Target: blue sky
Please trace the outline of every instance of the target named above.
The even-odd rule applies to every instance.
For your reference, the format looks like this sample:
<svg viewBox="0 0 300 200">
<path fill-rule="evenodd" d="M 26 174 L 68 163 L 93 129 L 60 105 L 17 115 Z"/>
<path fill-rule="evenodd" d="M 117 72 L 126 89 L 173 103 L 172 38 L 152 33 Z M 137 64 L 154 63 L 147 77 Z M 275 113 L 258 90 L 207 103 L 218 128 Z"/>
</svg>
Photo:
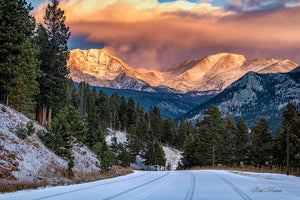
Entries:
<svg viewBox="0 0 300 200">
<path fill-rule="evenodd" d="M 211 4 L 214 6 L 223 6 L 228 4 L 226 0 L 214 0 L 210 2 L 207 2 Z M 173 2 L 177 0 L 159 0 L 157 1 L 161 3 L 166 2 Z M 199 0 L 188 0 L 186 1 L 193 2 L 199 2 Z"/>
<path fill-rule="evenodd" d="M 41 3 L 45 1 L 43 0 L 27 0 L 28 3 L 31 3 L 35 10 L 36 7 L 37 9 L 37 6 Z"/>
</svg>

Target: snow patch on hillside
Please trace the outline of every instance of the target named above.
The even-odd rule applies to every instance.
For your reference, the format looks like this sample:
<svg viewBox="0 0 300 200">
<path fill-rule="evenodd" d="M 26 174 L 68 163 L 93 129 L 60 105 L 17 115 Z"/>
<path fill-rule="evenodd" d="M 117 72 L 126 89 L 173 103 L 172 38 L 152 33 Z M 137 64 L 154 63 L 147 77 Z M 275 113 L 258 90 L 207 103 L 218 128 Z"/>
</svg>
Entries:
<svg viewBox="0 0 300 200">
<path fill-rule="evenodd" d="M 109 128 L 108 131 L 109 134 L 107 135 L 105 141 L 106 139 L 107 145 L 111 146 L 113 141 L 113 138 L 116 137 L 118 145 L 120 143 L 125 144 L 123 143 L 127 142 L 126 134 L 124 132 L 118 131 L 113 130 Z"/>
<path fill-rule="evenodd" d="M 35 132 L 33 135 L 29 136 L 25 139 L 22 139 L 17 136 L 15 132 L 16 131 L 15 127 L 19 124 L 24 127 L 31 120 L 22 114 L 1 104 L 0 105 L 0 181 L 9 181 L 26 182 L 47 181 L 47 184 L 51 185 L 60 182 L 69 182 L 65 177 L 65 173 L 68 168 L 68 161 L 58 156 L 44 145 L 35 133 L 41 130 L 46 130 L 35 122 L 34 121 Z M 72 153 L 74 157 L 74 166 L 73 171 L 76 177 L 76 173 L 86 173 L 99 172 L 100 169 L 96 167 L 96 162 L 100 163 L 94 154 L 86 147 L 75 144 L 72 150 Z"/>
<path fill-rule="evenodd" d="M 181 159 L 182 157 L 181 152 L 176 149 L 169 147 L 163 147 L 163 149 L 165 153 L 166 162 L 166 166 L 170 166 L 171 168 L 171 170 L 176 170 L 178 166 L 179 161 L 181 164 Z"/>
<path fill-rule="evenodd" d="M 169 147 L 163 147 L 164 153 L 165 153 L 166 163 L 166 167 L 170 166 L 170 170 L 176 170 L 178 166 L 178 162 L 181 162 L 181 158 L 182 158 L 181 152 L 173 148 Z M 116 131 L 111 129 L 108 129 L 108 134 L 106 137 L 106 141 L 109 146 L 111 146 L 113 142 L 113 138 L 116 137 L 116 140 L 118 144 L 120 143 L 125 144 L 123 143 L 127 142 L 126 135 L 126 133 L 120 131 Z M 144 159 L 142 158 L 138 155 L 136 159 L 136 163 L 132 163 L 131 166 L 136 169 L 144 169 L 148 168 L 144 165 Z"/>
</svg>

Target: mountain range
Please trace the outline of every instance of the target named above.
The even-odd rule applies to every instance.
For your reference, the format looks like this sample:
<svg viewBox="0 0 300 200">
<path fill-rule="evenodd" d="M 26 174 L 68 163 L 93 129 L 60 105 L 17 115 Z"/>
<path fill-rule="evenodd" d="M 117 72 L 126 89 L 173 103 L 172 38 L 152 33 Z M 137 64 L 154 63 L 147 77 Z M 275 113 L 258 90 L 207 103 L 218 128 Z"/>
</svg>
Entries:
<svg viewBox="0 0 300 200">
<path fill-rule="evenodd" d="M 83 50 L 78 49 L 70 51 L 70 57 L 68 64 L 73 81 L 78 82 L 84 81 L 96 87 L 97 90 L 102 90 L 110 95 L 116 92 L 128 99 L 129 97 L 133 97 L 142 106 L 147 110 L 155 105 L 158 106 L 164 118 L 169 117 L 179 119 L 182 115 L 187 119 L 195 122 L 202 119 L 203 113 L 210 105 L 218 105 L 224 117 L 228 112 L 232 114 L 237 118 L 243 118 L 248 124 L 250 129 L 258 121 L 260 117 L 264 117 L 269 121 L 271 130 L 275 129 L 282 119 L 282 113 L 286 104 L 290 102 L 296 104 L 299 109 L 300 105 L 300 83 L 299 79 L 300 75 L 299 68 L 297 64 L 289 60 L 278 60 L 271 58 L 247 59 L 242 55 L 226 53 L 215 54 L 204 58 L 187 60 L 164 72 L 142 68 L 138 69 L 134 69 L 125 63 L 120 59 L 111 55 L 103 49 L 97 49 Z"/>
<path fill-rule="evenodd" d="M 223 91 L 206 102 L 201 104 L 193 110 L 184 115 L 185 118 L 194 122 L 202 119 L 205 110 L 212 105 L 217 105 L 224 117 L 228 113 L 232 113 L 237 119 L 242 117 L 251 129 L 263 116 L 269 122 L 270 130 L 275 130 L 278 124 L 281 124 L 282 120 L 282 113 L 288 103 L 292 103 L 296 105 L 299 110 L 300 106 L 300 72 L 298 66 L 297 70 L 294 70 L 288 73 L 279 73 L 261 74 L 253 72 L 249 72 L 244 76 Z"/>
<path fill-rule="evenodd" d="M 121 89 L 129 89 L 141 91 L 156 92 L 161 92 L 161 91 L 177 93 L 185 93 L 195 91 L 215 91 L 216 94 L 222 91 L 234 82 L 250 71 L 258 72 L 263 74 L 268 73 L 283 73 L 291 71 L 299 65 L 289 60 L 276 60 L 271 58 L 263 59 L 247 59 L 242 55 L 226 53 L 221 53 L 205 57 L 206 58 L 188 60 L 175 66 L 164 72 L 142 68 L 138 69 L 134 69 L 120 59 L 111 55 L 105 49 L 94 49 L 84 50 L 76 49 L 70 51 L 70 58 L 68 62 L 68 66 L 70 70 L 70 75 L 75 82 L 79 82 L 84 81 L 94 86 Z"/>
</svg>

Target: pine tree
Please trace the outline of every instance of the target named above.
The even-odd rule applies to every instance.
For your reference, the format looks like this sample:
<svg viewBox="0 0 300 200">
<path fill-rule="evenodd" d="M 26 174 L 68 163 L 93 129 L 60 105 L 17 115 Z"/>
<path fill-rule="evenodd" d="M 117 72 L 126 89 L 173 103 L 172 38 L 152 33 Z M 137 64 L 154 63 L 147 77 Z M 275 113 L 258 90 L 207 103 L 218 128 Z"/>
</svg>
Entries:
<svg viewBox="0 0 300 200">
<path fill-rule="evenodd" d="M 162 123 L 163 119 L 162 118 L 158 107 L 154 106 L 154 107 L 152 110 L 150 107 L 150 132 L 152 136 L 160 141 L 162 136 Z"/>
<path fill-rule="evenodd" d="M 192 133 L 190 133 L 186 138 L 184 142 L 183 149 L 183 156 L 182 161 L 184 169 L 185 168 L 190 168 L 194 166 L 197 166 L 197 160 L 195 155 L 197 146 L 197 144 Z"/>
<path fill-rule="evenodd" d="M 69 122 L 70 128 L 70 134 L 78 140 L 76 141 L 83 143 L 85 140 L 87 136 L 88 130 L 88 123 L 83 120 L 80 115 L 79 111 L 74 107 L 70 105 L 65 107 L 64 107 L 63 111 L 66 113 L 68 124 Z"/>
<path fill-rule="evenodd" d="M 173 144 L 173 143 L 175 139 L 175 126 L 173 120 L 174 119 L 168 118 L 163 121 L 162 136 L 162 141 L 167 143 L 167 147 L 169 144 Z"/>
<path fill-rule="evenodd" d="M 99 123 L 97 128 L 93 135 L 93 137 L 96 143 L 99 142 L 101 142 L 105 140 L 105 137 L 107 133 L 107 126 L 104 120 L 101 120 Z M 86 143 L 89 144 L 89 142 Z"/>
<path fill-rule="evenodd" d="M 78 99 L 78 94 L 73 81 L 72 78 L 70 78 L 68 79 L 67 92 L 67 105 L 71 105 L 78 109 L 78 103 L 79 97 Z"/>
<path fill-rule="evenodd" d="M 36 105 L 35 96 L 39 93 L 39 88 L 37 78 L 39 75 L 39 71 L 37 67 L 37 62 L 35 58 L 36 52 L 33 47 L 31 43 L 29 38 L 24 41 L 24 42 L 21 46 L 21 54 L 17 57 L 19 62 L 15 67 L 16 68 L 13 72 L 13 78 L 11 83 L 13 87 L 9 95 L 8 95 L 10 102 L 16 110 L 23 113 L 27 115 L 32 115 L 29 117 L 33 118 L 33 114 L 35 110 L 35 103 Z"/>
<path fill-rule="evenodd" d="M 87 102 L 89 90 L 88 85 L 85 84 L 85 82 L 80 82 L 78 89 L 78 100 L 79 98 L 78 104 L 78 108 L 83 119 L 86 119 L 87 117 Z"/>
<path fill-rule="evenodd" d="M 22 92 L 20 88 L 17 91 L 15 88 L 16 84 L 20 85 L 20 81 L 19 77 L 22 73 L 22 67 L 29 68 L 33 70 L 35 66 L 32 55 L 33 51 L 31 46 L 28 41 L 33 34 L 34 33 L 35 23 L 34 17 L 30 15 L 30 11 L 33 9 L 29 3 L 29 6 L 25 0 L 1 0 L 0 3 L 0 25 L 0 72 L 0 97 L 1 101 L 9 105 L 9 100 L 18 92 Z M 11 94 L 12 90 L 14 90 L 14 95 Z M 18 96 L 23 94 L 17 93 Z M 35 73 L 31 73 L 32 76 Z M 28 61 L 30 63 L 25 63 Z"/>
<path fill-rule="evenodd" d="M 45 73 L 45 79 L 40 81 L 48 82 L 43 84 L 48 86 L 47 88 L 48 90 L 43 89 L 43 92 L 48 94 L 50 102 L 46 102 L 42 102 L 44 106 L 42 107 L 48 106 L 48 124 L 52 123 L 51 122 L 52 116 L 52 109 L 55 114 L 60 108 L 61 108 L 65 105 L 66 95 L 67 81 L 68 81 L 67 77 L 69 72 L 66 66 L 69 54 L 68 49 L 67 42 L 70 36 L 69 28 L 65 24 L 66 17 L 64 16 L 64 12 L 59 6 L 59 0 L 52 0 L 52 2 L 47 6 L 44 18 L 45 29 L 46 31 L 49 43 L 49 48 L 47 54 L 50 56 L 51 60 L 46 60 L 47 65 L 47 69 L 41 67 L 42 72 Z M 49 105 L 45 104 L 49 103 Z"/>
<path fill-rule="evenodd" d="M 120 103 L 120 98 L 118 94 L 119 93 L 116 93 L 112 94 L 109 100 L 110 108 L 110 128 L 115 129 L 113 130 L 118 130 L 120 127 L 119 113 Z"/>
<path fill-rule="evenodd" d="M 272 155 L 274 159 L 274 163 L 275 165 L 280 167 L 281 168 L 286 165 L 286 148 L 287 142 L 286 140 L 287 138 L 285 133 L 284 130 L 281 125 L 278 125 L 273 134 L 274 136 L 274 138 L 272 144 Z"/>
<path fill-rule="evenodd" d="M 300 167 L 300 161 L 299 157 L 300 147 L 300 112 L 298 111 L 297 110 L 296 105 L 289 103 L 283 113 L 283 125 L 286 136 L 286 147 L 287 156 L 286 154 L 287 166 L 287 174 L 289 174 L 289 170 L 290 166 L 296 167 Z"/>
<path fill-rule="evenodd" d="M 127 113 L 126 111 L 127 117 L 127 127 L 128 129 L 131 125 L 135 126 L 136 124 L 136 117 L 135 102 L 133 98 L 129 98 L 128 100 L 127 107 Z"/>
<path fill-rule="evenodd" d="M 121 162 L 121 166 L 125 167 L 129 167 L 131 162 L 131 158 L 129 153 L 123 145 L 121 145 L 121 151 L 119 155 L 118 156 L 118 160 L 122 161 Z"/>
<path fill-rule="evenodd" d="M 98 96 L 98 95 L 94 86 L 91 92 L 88 87 L 87 89 L 86 87 L 87 93 L 87 102 L 86 106 L 87 110 L 87 118 L 88 126 L 89 130 L 87 134 L 87 143 L 89 147 L 92 147 L 95 143 L 94 133 L 96 132 L 98 125 L 99 121 L 98 120 L 98 116 L 97 114 L 98 112 L 96 104 L 96 100 Z"/>
<path fill-rule="evenodd" d="M 266 119 L 265 118 L 261 118 L 257 124 L 252 127 L 250 138 L 251 145 L 250 148 L 250 154 L 253 166 L 254 165 L 258 165 L 256 166 L 261 167 L 270 162 L 272 153 L 271 152 L 272 148 L 271 147 L 272 137 L 270 132 L 268 131 L 269 125 Z"/>
<path fill-rule="evenodd" d="M 129 148 L 129 152 L 131 156 L 131 160 L 132 162 L 136 162 L 136 157 L 139 153 L 140 149 L 139 140 L 136 134 L 136 130 L 132 124 L 128 129 L 127 134 L 127 140 L 128 144 L 127 147 Z"/>
<path fill-rule="evenodd" d="M 144 155 L 143 156 L 144 160 L 145 159 L 144 163 L 147 167 L 147 171 L 149 169 L 152 169 L 152 166 L 155 165 L 156 161 L 156 157 L 154 143 L 149 141 L 148 141 L 146 146 L 146 150 Z"/>
<path fill-rule="evenodd" d="M 248 161 L 248 157 L 249 151 L 248 153 L 249 145 L 249 135 L 248 126 L 244 121 L 242 118 L 237 122 L 236 127 L 237 125 L 237 134 L 234 143 L 235 148 L 235 152 L 236 162 L 242 162 L 244 163 Z"/>
<path fill-rule="evenodd" d="M 214 169 L 215 165 L 215 160 L 219 160 L 220 156 L 220 154 L 219 156 L 221 146 L 220 145 L 220 138 L 224 131 L 224 127 L 222 123 L 223 121 L 221 114 L 217 106 L 213 105 L 208 108 L 208 109 L 204 111 L 205 116 L 204 116 L 202 121 L 196 123 L 196 126 L 198 126 L 200 130 L 200 133 L 204 139 L 204 141 L 199 143 L 201 144 L 199 145 L 203 145 L 202 142 L 205 145 L 209 145 L 207 147 L 209 150 L 209 154 L 211 158 L 211 162 Z M 203 146 L 200 148 L 203 149 Z M 205 154 L 204 157 L 206 157 Z"/>
<path fill-rule="evenodd" d="M 39 124 L 44 125 L 46 122 L 47 106 L 51 105 L 51 97 L 50 93 L 49 93 L 52 81 L 51 76 L 51 70 L 50 66 L 52 61 L 52 56 L 49 39 L 47 32 L 45 28 L 42 24 L 39 24 L 37 28 L 37 34 L 34 39 L 35 39 L 35 42 L 39 48 L 38 52 L 37 57 L 39 61 L 39 66 L 41 71 L 41 75 L 38 80 L 40 93 L 37 97 L 37 119 L 39 123 Z"/>
<path fill-rule="evenodd" d="M 101 90 L 99 92 L 99 97 L 97 99 L 96 104 L 98 107 L 98 112 L 99 120 L 104 120 L 108 126 L 109 124 L 109 102 L 108 95 Z"/>
<path fill-rule="evenodd" d="M 62 110 L 60 110 L 55 116 L 52 122 L 51 123 L 51 127 L 50 131 L 52 134 L 52 139 L 53 143 L 51 148 L 54 150 L 55 154 L 56 154 L 65 158 L 72 162 L 72 158 L 70 152 L 72 147 L 71 140 L 70 123 L 69 125 L 67 114 Z M 71 170 L 71 168 L 68 169 Z"/>
<path fill-rule="evenodd" d="M 86 134 L 88 130 L 86 122 L 82 120 L 78 111 L 72 106 L 66 106 L 57 113 L 53 119 L 51 123 L 51 127 L 47 133 L 41 135 L 42 140 L 44 141 L 45 145 L 54 150 L 56 154 L 69 160 L 68 164 L 71 177 L 73 173 L 71 168 L 74 166 L 73 157 L 71 153 L 72 143 L 73 137 L 77 138 L 78 142 L 83 141 Z"/>
<path fill-rule="evenodd" d="M 159 167 L 165 166 L 166 161 L 165 154 L 162 147 L 161 147 L 160 143 L 156 140 L 154 144 L 155 159 L 154 164 L 156 166 L 161 166 Z"/>
<path fill-rule="evenodd" d="M 175 146 L 180 149 L 184 148 L 183 147 L 184 142 L 187 136 L 191 133 L 195 133 L 196 131 L 193 124 L 192 123 L 187 121 L 182 117 L 179 124 L 178 128 L 176 132 L 177 133 L 175 139 Z"/>
<path fill-rule="evenodd" d="M 121 96 L 120 103 L 119 115 L 120 123 L 121 124 L 120 129 L 125 131 L 126 133 L 127 119 L 127 105 L 126 100 L 124 96 Z"/>
<path fill-rule="evenodd" d="M 237 137 L 238 133 L 238 129 L 235 122 L 233 115 L 229 114 L 227 114 L 224 121 L 224 134 L 221 135 L 220 141 L 221 145 L 220 152 L 220 162 L 223 164 L 227 165 L 231 165 L 237 161 L 236 156 L 236 144 L 239 142 Z"/>
</svg>

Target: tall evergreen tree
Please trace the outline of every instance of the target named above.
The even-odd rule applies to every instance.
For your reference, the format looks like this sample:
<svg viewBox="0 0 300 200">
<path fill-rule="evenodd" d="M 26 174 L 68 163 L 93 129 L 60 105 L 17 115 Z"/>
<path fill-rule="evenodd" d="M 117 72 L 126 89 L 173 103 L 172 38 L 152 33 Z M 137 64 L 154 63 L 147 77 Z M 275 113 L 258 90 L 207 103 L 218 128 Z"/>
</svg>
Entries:
<svg viewBox="0 0 300 200">
<path fill-rule="evenodd" d="M 249 135 L 248 126 L 244 121 L 242 118 L 237 122 L 237 134 L 234 142 L 235 150 L 235 155 L 236 161 L 234 162 L 248 162 L 248 158 L 249 140 Z"/>
<path fill-rule="evenodd" d="M 14 87 L 12 88 L 9 96 L 10 102 L 16 110 L 28 115 L 32 115 L 29 117 L 33 118 L 34 113 L 36 104 L 35 98 L 39 91 L 39 88 L 37 78 L 39 75 L 39 70 L 37 67 L 36 52 L 28 37 L 21 46 L 21 53 L 18 57 L 19 63 L 15 66 L 15 70 L 13 71 L 13 75 L 12 84 Z"/>
<path fill-rule="evenodd" d="M 48 86 L 48 90 L 43 89 L 42 92 L 48 94 L 50 98 L 50 102 L 41 102 L 44 104 L 49 103 L 43 106 L 48 106 L 48 124 L 52 123 L 51 122 L 52 114 L 52 109 L 55 113 L 65 105 L 66 95 L 67 81 L 67 77 L 69 72 L 66 66 L 69 54 L 68 49 L 67 42 L 70 36 L 69 28 L 65 24 L 66 16 L 65 18 L 64 12 L 59 6 L 59 0 L 52 0 L 52 2 L 47 6 L 44 18 L 45 29 L 46 31 L 49 43 L 49 48 L 47 54 L 49 54 L 51 59 L 46 61 L 47 64 L 46 69 L 41 67 L 42 72 L 46 74 L 40 82 L 47 82 Z"/>
<path fill-rule="evenodd" d="M 128 129 L 131 125 L 135 126 L 136 124 L 136 117 L 135 102 L 133 98 L 129 98 L 128 100 L 127 107 L 127 113 L 126 111 L 127 117 L 127 127 Z"/>
<path fill-rule="evenodd" d="M 165 154 L 162 147 L 161 147 L 160 143 L 156 140 L 154 144 L 155 158 L 154 164 L 155 166 L 159 166 L 160 167 L 165 166 L 166 161 Z"/>
<path fill-rule="evenodd" d="M 160 141 L 162 136 L 162 124 L 163 120 L 162 118 L 158 107 L 154 106 L 154 107 L 152 110 L 150 107 L 150 132 L 152 136 Z"/>
<path fill-rule="evenodd" d="M 183 147 L 183 156 L 182 161 L 184 169 L 185 168 L 190 168 L 194 166 L 197 166 L 198 164 L 195 154 L 196 152 L 197 144 L 194 137 L 192 133 L 190 133 L 186 138 Z M 202 153 L 201 155 L 203 155 Z"/>
<path fill-rule="evenodd" d="M 39 48 L 37 57 L 39 61 L 39 65 L 41 72 L 41 77 L 38 78 L 39 84 L 40 93 L 37 97 L 37 119 L 40 124 L 43 125 L 46 123 L 47 106 L 51 104 L 51 95 L 47 92 L 50 91 L 51 83 L 52 81 L 50 77 L 51 71 L 52 68 L 49 67 L 52 61 L 52 55 L 49 40 L 48 34 L 45 28 L 42 24 L 39 24 L 37 28 L 37 33 L 35 37 L 35 41 L 37 45 Z"/>
<path fill-rule="evenodd" d="M 169 144 L 173 144 L 173 143 L 175 139 L 175 125 L 173 121 L 173 119 L 169 118 L 168 118 L 163 121 L 162 134 L 162 141 L 167 143 L 167 147 Z"/>
<path fill-rule="evenodd" d="M 110 128 L 117 130 L 119 130 L 120 126 L 119 114 L 120 102 L 120 98 L 118 94 L 119 93 L 115 93 L 111 95 L 109 100 L 110 108 Z"/>
<path fill-rule="evenodd" d="M 290 166 L 296 167 L 300 167 L 300 158 L 299 154 L 300 150 L 300 112 L 298 111 L 297 110 L 296 105 L 289 103 L 283 113 L 283 125 L 286 136 L 286 148 L 287 156 L 286 154 L 287 166 L 287 174 L 289 174 L 289 170 Z"/>
<path fill-rule="evenodd" d="M 220 143 L 220 138 L 224 131 L 224 127 L 222 123 L 223 119 L 219 110 L 217 106 L 213 105 L 208 108 L 208 109 L 204 111 L 205 116 L 204 116 L 202 121 L 196 123 L 200 130 L 200 134 L 204 140 L 203 142 L 200 142 L 200 145 L 209 145 L 206 147 L 209 151 L 207 152 L 209 153 L 212 166 L 215 167 L 215 161 L 220 159 L 219 155 L 221 146 Z M 202 140 L 200 137 L 200 141 Z"/>
<path fill-rule="evenodd" d="M 87 119 L 89 130 L 87 134 L 87 142 L 88 146 L 92 147 L 95 143 L 94 133 L 95 133 L 98 127 L 99 120 L 98 119 L 97 113 L 98 113 L 96 104 L 96 100 L 98 96 L 98 95 L 94 86 L 91 92 L 88 87 L 87 89 L 86 87 L 87 93 L 87 106 L 86 104 L 87 110 Z"/>
<path fill-rule="evenodd" d="M 224 134 L 221 135 L 220 141 L 221 145 L 220 152 L 220 162 L 223 164 L 227 165 L 231 165 L 236 162 L 236 146 L 239 141 L 237 141 L 238 139 L 237 137 L 238 133 L 238 129 L 235 122 L 233 115 L 229 114 L 227 114 L 224 121 Z"/>
<path fill-rule="evenodd" d="M 31 47 L 28 42 L 29 38 L 33 35 L 35 26 L 35 22 L 34 17 L 30 15 L 30 11 L 33 9 L 29 3 L 29 6 L 25 0 L 1 0 L 0 3 L 0 25 L 0 70 L 0 100 L 8 105 L 11 98 L 16 94 L 11 94 L 15 88 L 15 84 L 19 82 L 18 78 L 22 73 L 22 67 L 28 68 L 29 66 L 32 70 L 35 67 L 31 56 L 32 52 Z M 14 90 L 14 93 L 19 91 Z M 20 89 L 19 92 L 23 92 Z M 25 49 L 26 53 L 23 52 Z M 25 58 L 22 56 L 26 56 Z M 29 61 L 29 63 L 25 62 Z"/>
<path fill-rule="evenodd" d="M 252 162 L 253 165 L 258 165 L 256 166 L 261 167 L 265 165 L 266 163 L 271 161 L 271 155 L 272 155 L 271 151 L 272 137 L 270 132 L 268 131 L 269 125 L 266 119 L 265 118 L 261 118 L 257 124 L 252 127 L 250 138 L 251 145 L 250 148 L 250 155 Z"/>
<path fill-rule="evenodd" d="M 287 137 L 281 125 L 278 125 L 273 134 L 274 136 L 274 138 L 272 144 L 272 155 L 274 159 L 274 163 L 275 165 L 280 167 L 281 168 L 286 166 L 286 153 Z"/>
<path fill-rule="evenodd" d="M 129 152 L 131 156 L 131 160 L 132 162 L 136 162 L 136 156 L 139 154 L 140 148 L 139 140 L 136 134 L 136 130 L 134 126 L 132 125 L 128 128 L 127 135 L 127 143 L 128 141 L 127 147 L 129 148 Z"/>
<path fill-rule="evenodd" d="M 99 120 L 104 120 L 108 126 L 109 124 L 109 104 L 108 95 L 101 90 L 99 92 L 99 97 L 97 99 L 96 103 L 98 107 L 98 112 Z"/>
<path fill-rule="evenodd" d="M 119 117 L 121 126 L 120 127 L 122 131 L 123 129 L 126 133 L 127 117 L 127 105 L 126 100 L 124 96 L 121 96 L 120 102 Z"/>
</svg>

